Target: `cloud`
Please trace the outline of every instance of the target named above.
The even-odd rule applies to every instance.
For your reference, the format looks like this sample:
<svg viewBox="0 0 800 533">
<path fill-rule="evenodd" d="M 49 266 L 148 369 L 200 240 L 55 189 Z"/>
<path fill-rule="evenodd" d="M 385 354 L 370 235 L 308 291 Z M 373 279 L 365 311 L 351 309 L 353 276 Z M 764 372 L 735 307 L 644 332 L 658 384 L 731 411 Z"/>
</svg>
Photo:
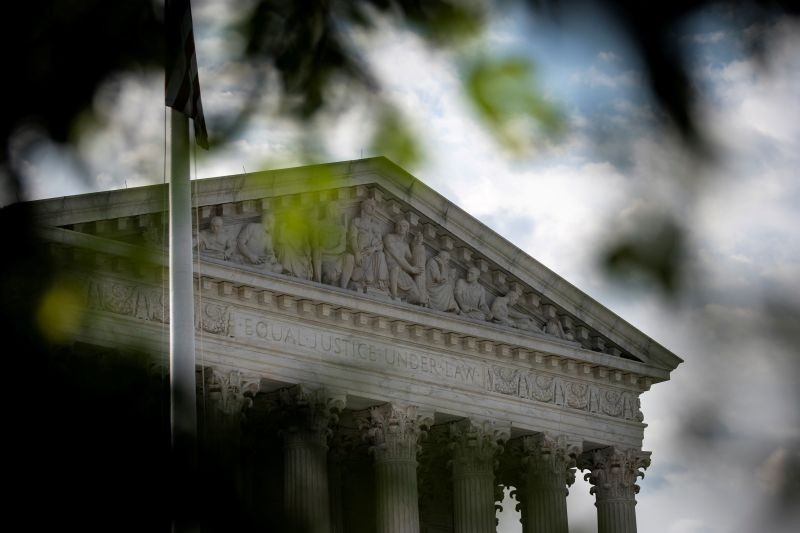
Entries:
<svg viewBox="0 0 800 533">
<path fill-rule="evenodd" d="M 591 66 L 584 70 L 574 73 L 571 82 L 593 88 L 603 87 L 610 89 L 616 89 L 633 86 L 641 84 L 641 74 L 633 70 L 628 70 L 616 73 L 611 73 L 603 71 L 594 66 Z"/>
<path fill-rule="evenodd" d="M 705 524 L 702 520 L 691 518 L 682 518 L 670 526 L 668 533 L 713 533 L 714 529 Z"/>
<path fill-rule="evenodd" d="M 710 32 L 694 34 L 689 37 L 692 42 L 699 44 L 714 44 L 718 43 L 727 37 L 727 33 L 723 31 L 713 31 L 715 32 Z"/>
<path fill-rule="evenodd" d="M 598 53 L 597 57 L 602 61 L 610 63 L 620 61 L 620 56 L 611 51 L 602 51 Z"/>
</svg>

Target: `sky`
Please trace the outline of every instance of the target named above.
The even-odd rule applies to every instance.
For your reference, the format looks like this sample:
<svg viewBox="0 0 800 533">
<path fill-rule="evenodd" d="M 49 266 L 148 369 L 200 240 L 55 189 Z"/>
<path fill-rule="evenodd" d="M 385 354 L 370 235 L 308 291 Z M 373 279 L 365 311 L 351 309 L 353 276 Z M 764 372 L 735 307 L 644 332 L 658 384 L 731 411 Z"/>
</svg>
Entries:
<svg viewBox="0 0 800 533">
<path fill-rule="evenodd" d="M 699 94 L 698 109 L 702 127 L 719 155 L 713 163 L 693 161 L 670 132 L 657 124 L 658 111 L 644 86 L 641 64 L 610 22 L 591 12 L 572 12 L 558 25 L 513 7 L 493 14 L 482 41 L 469 46 L 493 53 L 522 55 L 534 61 L 539 90 L 564 113 L 569 128 L 559 143 L 546 143 L 525 159 L 512 157 L 497 144 L 463 96 L 462 72 L 456 52 L 433 49 L 410 31 L 384 20 L 372 35 L 354 31 L 350 37 L 382 84 L 383 94 L 402 111 L 427 155 L 411 173 L 685 360 L 667 383 L 658 384 L 641 396 L 646 428 L 643 448 L 653 452 L 653 462 L 642 482 L 636 510 L 640 532 L 709 533 L 792 530 L 789 523 L 770 523 L 790 461 L 797 465 L 800 435 L 797 343 L 800 287 L 800 21 L 777 15 L 760 26 L 717 7 L 686 21 L 676 40 L 692 54 L 691 80 Z M 163 181 L 165 114 L 162 102 L 163 79 L 155 73 L 133 73 L 111 80 L 96 97 L 95 109 L 109 124 L 83 139 L 79 148 L 92 178 L 80 178 L 68 155 L 52 146 L 23 161 L 29 197 L 41 198 L 157 183 Z M 673 212 L 688 235 L 683 290 L 669 298 L 642 280 L 625 285 L 609 278 L 597 265 L 610 236 L 635 230 L 647 214 Z M 295 147 L 301 130 L 289 121 L 260 118 L 225 148 L 196 158 L 196 179 L 304 163 Z M 203 103 L 208 115 L 234 109 L 243 87 L 236 83 L 248 66 L 225 61 L 225 53 L 242 45 L 219 25 L 229 15 L 223 2 L 194 2 Z M 345 111 L 321 116 L 314 123 L 321 152 L 330 162 L 371 156 L 368 139 L 375 119 L 367 107 L 357 103 Z M 579 477 L 567 500 L 572 531 L 597 531 L 590 486 Z M 764 36 L 765 53 L 761 62 L 746 44 L 755 36 Z M 521 531 L 512 513 L 502 514 L 499 532 Z M 264 107 L 276 106 L 276 98 L 265 94 Z"/>
</svg>

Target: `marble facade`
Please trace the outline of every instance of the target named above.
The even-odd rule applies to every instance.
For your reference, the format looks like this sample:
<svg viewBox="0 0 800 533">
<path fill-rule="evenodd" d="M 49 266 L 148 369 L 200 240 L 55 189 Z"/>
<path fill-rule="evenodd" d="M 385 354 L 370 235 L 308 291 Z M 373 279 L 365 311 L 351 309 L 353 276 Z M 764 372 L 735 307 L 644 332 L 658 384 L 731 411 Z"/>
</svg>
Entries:
<svg viewBox="0 0 800 533">
<path fill-rule="evenodd" d="M 516 487 L 525 533 L 567 531 L 566 496 L 578 468 L 584 470 L 596 496 L 600 532 L 635 532 L 636 479 L 650 463 L 650 453 L 641 450 L 645 422 L 638 398 L 654 384 L 665 381 L 681 360 L 407 173 L 383 158 L 202 180 L 195 183 L 195 318 L 203 420 L 218 455 L 239 458 L 242 447 L 273 452 L 269 458 L 237 460 L 236 483 L 251 494 L 265 484 L 256 477 L 257 464 L 280 470 L 280 490 L 265 490 L 262 505 L 290 531 L 494 532 L 498 486 Z M 162 331 L 169 315 L 164 289 L 164 187 L 156 186 L 37 202 L 42 239 L 59 255 L 91 257 L 92 274 L 76 272 L 93 326 L 81 332 L 80 342 L 105 346 L 127 344 L 148 347 L 166 364 Z"/>
</svg>

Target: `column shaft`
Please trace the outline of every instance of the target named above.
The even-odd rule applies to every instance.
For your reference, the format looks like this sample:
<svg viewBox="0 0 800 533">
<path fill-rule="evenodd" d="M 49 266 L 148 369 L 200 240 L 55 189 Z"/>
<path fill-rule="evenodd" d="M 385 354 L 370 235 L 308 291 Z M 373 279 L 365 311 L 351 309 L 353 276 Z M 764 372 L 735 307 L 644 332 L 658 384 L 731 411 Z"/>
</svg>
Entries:
<svg viewBox="0 0 800 533">
<path fill-rule="evenodd" d="M 645 474 L 639 470 L 647 468 L 650 464 L 650 453 L 633 449 L 624 450 L 608 447 L 584 454 L 581 458 L 581 467 L 590 470 L 585 476 L 593 486 L 591 492 L 596 495 L 596 504 L 599 533 L 636 533 L 637 529 L 635 513 L 636 497 L 640 487 L 636 484 L 637 479 Z"/>
<path fill-rule="evenodd" d="M 494 533 L 496 528 L 495 515 L 495 482 L 494 471 L 496 458 L 503 450 L 502 442 L 506 441 L 510 433 L 510 423 L 486 420 L 466 419 L 449 424 L 450 446 L 453 451 L 454 533 Z"/>
<path fill-rule="evenodd" d="M 288 432 L 284 437 L 284 498 L 286 530 L 298 533 L 330 533 L 330 512 L 328 487 L 326 446 L 319 442 L 319 437 L 304 431 Z"/>
<path fill-rule="evenodd" d="M 284 530 L 294 533 L 331 533 L 331 520 L 328 480 L 327 443 L 330 432 L 329 426 L 338 420 L 338 414 L 346 403 L 344 394 L 300 384 L 278 391 L 278 398 L 285 417 L 283 421 L 284 459 Z"/>
<path fill-rule="evenodd" d="M 454 465 L 454 532 L 459 533 L 490 533 L 495 531 L 494 484 L 493 464 L 491 460 L 486 462 L 485 467 L 482 472 L 458 472 L 462 469 L 457 461 Z"/>
<path fill-rule="evenodd" d="M 376 462 L 377 529 L 379 533 L 418 533 L 420 528 L 419 524 L 418 495 L 416 468 L 416 460 L 383 460 Z"/>
<path fill-rule="evenodd" d="M 557 491 L 542 486 L 538 486 L 524 492 L 523 507 L 523 525 L 525 533 L 568 533 L 568 525 L 565 489 L 561 486 Z"/>
<path fill-rule="evenodd" d="M 568 442 L 564 436 L 555 436 L 544 433 L 523 438 L 524 489 L 522 493 L 523 529 L 525 533 L 568 533 L 568 519 L 566 501 L 568 493 L 567 486 L 574 482 L 574 472 L 572 466 L 578 453 L 578 446 Z"/>
<path fill-rule="evenodd" d="M 329 460 L 328 467 L 328 477 L 331 523 L 331 533 L 344 533 L 343 509 L 342 494 L 343 488 L 341 459 L 337 460 Z"/>
<path fill-rule="evenodd" d="M 596 505 L 597 509 L 598 533 L 636 533 L 637 529 L 635 510 L 635 500 L 610 500 L 602 501 L 598 499 Z"/>
<path fill-rule="evenodd" d="M 426 427 L 430 426 L 433 420 L 433 412 L 423 412 L 414 406 L 385 404 L 379 407 L 371 408 L 362 420 L 361 426 L 365 436 L 373 443 L 371 449 L 375 459 L 376 505 L 376 525 L 377 533 L 419 533 L 420 529 L 418 504 L 417 463 L 418 442 Z"/>
</svg>

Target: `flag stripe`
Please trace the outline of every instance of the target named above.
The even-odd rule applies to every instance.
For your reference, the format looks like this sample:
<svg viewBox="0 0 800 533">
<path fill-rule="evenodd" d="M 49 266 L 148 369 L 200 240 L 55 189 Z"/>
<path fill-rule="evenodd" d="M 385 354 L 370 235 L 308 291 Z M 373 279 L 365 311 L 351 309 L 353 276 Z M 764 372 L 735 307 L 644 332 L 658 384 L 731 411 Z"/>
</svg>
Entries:
<svg viewBox="0 0 800 533">
<path fill-rule="evenodd" d="M 190 0 L 167 0 L 165 8 L 166 18 L 166 40 L 167 48 L 165 90 L 165 104 L 185 114 L 194 120 L 195 136 L 197 143 L 203 147 L 208 149 L 208 138 L 203 114 L 194 40 Z"/>
</svg>

